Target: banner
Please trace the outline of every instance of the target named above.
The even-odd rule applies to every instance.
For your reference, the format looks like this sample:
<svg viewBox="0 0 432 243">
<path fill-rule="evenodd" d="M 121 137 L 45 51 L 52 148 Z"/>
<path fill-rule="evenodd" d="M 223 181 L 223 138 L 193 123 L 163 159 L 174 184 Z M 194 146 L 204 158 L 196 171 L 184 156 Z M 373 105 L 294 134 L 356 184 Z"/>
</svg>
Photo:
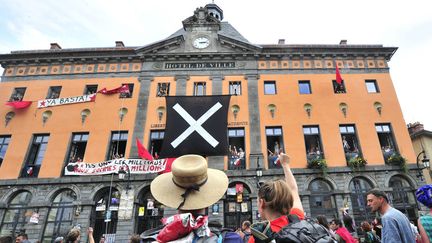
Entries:
<svg viewBox="0 0 432 243">
<path fill-rule="evenodd" d="M 96 98 L 96 94 L 90 94 L 92 95 L 87 95 L 71 97 L 62 98 L 52 99 L 39 100 L 37 108 L 43 108 L 53 106 L 64 105 L 78 103 L 90 102 L 94 102 Z"/>
<path fill-rule="evenodd" d="M 170 157 L 176 157 L 187 154 L 197 154 L 205 156 L 228 155 L 227 122 L 227 115 L 229 104 L 230 96 L 166 96 L 167 118 L 165 134 L 161 151 L 160 156 L 165 158 Z"/>
<path fill-rule="evenodd" d="M 65 175 L 104 175 L 109 174 L 118 173 L 121 168 L 125 171 L 128 171 L 128 167 L 131 174 L 141 174 L 156 173 L 164 171 L 167 163 L 167 159 L 162 159 L 150 161 L 151 160 L 133 159 L 115 159 L 107 161 L 98 163 L 86 163 L 82 162 L 70 163 L 65 167 Z"/>
<path fill-rule="evenodd" d="M 15 109 L 23 109 L 29 107 L 32 103 L 32 101 L 13 101 L 11 102 L 6 102 L 6 105 L 13 107 Z"/>
</svg>

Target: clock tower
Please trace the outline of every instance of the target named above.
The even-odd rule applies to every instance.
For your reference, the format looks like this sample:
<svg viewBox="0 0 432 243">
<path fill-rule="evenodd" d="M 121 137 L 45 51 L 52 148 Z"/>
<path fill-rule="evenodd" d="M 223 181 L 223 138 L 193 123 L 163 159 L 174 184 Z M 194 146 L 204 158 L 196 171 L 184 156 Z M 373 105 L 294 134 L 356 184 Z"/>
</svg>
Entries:
<svg viewBox="0 0 432 243">
<path fill-rule="evenodd" d="M 217 52 L 217 34 L 221 27 L 221 21 L 223 17 L 223 11 L 217 5 L 212 3 L 213 4 L 208 4 L 204 7 L 197 8 L 194 12 L 194 15 L 186 19 L 182 22 L 184 30 L 186 31 L 185 36 L 185 46 L 189 51 L 196 52 Z"/>
</svg>

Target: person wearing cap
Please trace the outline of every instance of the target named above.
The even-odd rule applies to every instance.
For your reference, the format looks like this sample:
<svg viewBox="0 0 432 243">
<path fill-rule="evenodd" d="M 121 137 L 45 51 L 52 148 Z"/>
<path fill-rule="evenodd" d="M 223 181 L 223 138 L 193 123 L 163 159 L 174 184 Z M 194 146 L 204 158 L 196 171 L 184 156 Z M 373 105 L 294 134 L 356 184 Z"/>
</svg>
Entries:
<svg viewBox="0 0 432 243">
<path fill-rule="evenodd" d="M 388 198 L 385 192 L 381 191 L 377 189 L 371 189 L 367 194 L 367 204 L 369 208 L 370 206 L 372 212 L 379 212 L 382 216 L 382 236 L 381 241 L 382 243 L 405 242 L 407 243 L 416 242 L 415 237 L 411 229 L 410 223 L 407 217 L 403 213 L 396 209 L 390 206 Z"/>
<path fill-rule="evenodd" d="M 63 243 L 64 241 L 64 237 L 60 237 L 62 236 L 58 237 L 53 241 L 56 243 Z"/>
<path fill-rule="evenodd" d="M 418 226 L 420 235 L 423 242 L 424 243 L 430 243 L 430 239 L 432 239 L 432 185 L 425 185 L 421 187 L 416 191 L 416 195 L 417 201 L 418 201 L 430 209 L 429 213 L 420 217 L 418 220 Z"/>
<path fill-rule="evenodd" d="M 185 225 L 182 223 L 176 225 L 177 228 L 173 227 L 175 222 L 169 220 L 165 224 L 164 228 L 159 232 L 156 239 L 160 242 L 170 241 L 179 239 L 188 241 L 189 238 L 195 242 L 201 242 L 213 237 L 217 240 L 217 236 L 212 235 L 208 227 L 206 212 L 206 208 L 218 202 L 224 195 L 228 187 L 228 176 L 222 171 L 215 169 L 208 168 L 207 162 L 204 157 L 197 155 L 184 155 L 176 159 L 172 164 L 171 172 L 162 174 L 156 177 L 152 182 L 150 186 L 151 193 L 155 199 L 167 207 L 176 208 L 180 214 L 169 217 L 172 219 L 189 220 L 190 224 Z M 146 231 L 140 237 L 146 239 Z M 193 224 L 195 227 L 188 227 Z"/>
</svg>

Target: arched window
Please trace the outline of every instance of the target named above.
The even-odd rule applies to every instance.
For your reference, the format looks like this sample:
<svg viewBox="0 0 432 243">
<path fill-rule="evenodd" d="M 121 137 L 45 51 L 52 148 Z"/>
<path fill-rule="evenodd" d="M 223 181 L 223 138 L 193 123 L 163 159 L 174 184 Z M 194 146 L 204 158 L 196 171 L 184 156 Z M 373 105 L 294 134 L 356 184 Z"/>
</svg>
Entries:
<svg viewBox="0 0 432 243">
<path fill-rule="evenodd" d="M 401 176 L 394 176 L 390 178 L 389 185 L 392 189 L 392 193 L 389 193 L 389 199 L 393 207 L 397 209 L 406 214 L 409 219 L 415 221 L 417 217 L 417 206 L 414 194 L 414 190 L 415 190 L 407 180 Z"/>
<path fill-rule="evenodd" d="M 161 220 L 164 213 L 164 209 L 162 204 L 155 200 L 150 191 L 150 187 L 148 187 L 142 191 L 138 198 L 139 201 L 137 206 L 136 215 L 136 226 L 135 233 L 141 234 L 143 231 L 155 228 L 161 225 Z"/>
<path fill-rule="evenodd" d="M 54 242 L 55 238 L 59 236 L 65 236 L 72 227 L 74 214 L 74 207 L 73 202 L 78 198 L 75 192 L 69 189 L 68 189 L 61 192 L 55 197 L 49 210 L 42 239 L 43 239 L 43 242 Z"/>
<path fill-rule="evenodd" d="M 353 213 L 352 212 L 357 228 L 357 232 L 361 233 L 362 232 L 359 228 L 362 221 L 366 221 L 371 222 L 375 216 L 367 206 L 367 193 L 372 187 L 370 182 L 364 178 L 360 177 L 356 177 L 351 180 L 349 187 L 351 192 L 350 196 L 352 205 Z"/>
<path fill-rule="evenodd" d="M 309 190 L 311 193 L 310 197 L 310 201 L 311 217 L 315 218 L 319 215 L 325 215 L 329 219 L 334 219 L 337 215 L 337 210 L 334 197 L 332 194 L 333 190 L 329 183 L 324 180 L 320 179 L 316 179 L 311 182 L 309 186 Z"/>
<path fill-rule="evenodd" d="M 106 238 L 111 238 L 116 233 L 116 229 L 118 220 L 118 212 L 120 201 L 120 193 L 117 189 L 108 187 L 103 189 L 96 195 L 95 199 L 96 205 L 93 210 L 91 221 L 94 229 L 94 237 L 96 242 L 98 242 L 102 235 L 106 235 Z M 111 196 L 109 195 L 111 191 Z"/>
<path fill-rule="evenodd" d="M 26 191 L 23 191 L 16 194 L 9 202 L 1 224 L 0 236 L 10 236 L 15 237 L 16 233 L 25 232 L 25 226 L 29 221 L 30 218 L 34 212 L 28 205 L 31 200 L 32 196 L 30 192 Z"/>
<path fill-rule="evenodd" d="M 240 228 L 243 221 L 247 220 L 252 222 L 252 204 L 250 196 L 250 190 L 246 184 L 239 182 L 230 183 L 226 194 L 226 198 L 224 204 L 224 227 L 234 229 Z"/>
</svg>

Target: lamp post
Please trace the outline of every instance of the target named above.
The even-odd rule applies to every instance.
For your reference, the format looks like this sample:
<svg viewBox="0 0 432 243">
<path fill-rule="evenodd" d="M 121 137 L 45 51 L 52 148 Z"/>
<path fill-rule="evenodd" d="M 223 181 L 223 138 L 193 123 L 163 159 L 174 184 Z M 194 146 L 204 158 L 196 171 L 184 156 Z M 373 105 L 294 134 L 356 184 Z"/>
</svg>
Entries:
<svg viewBox="0 0 432 243">
<path fill-rule="evenodd" d="M 260 186 L 260 178 L 261 178 L 263 174 L 262 174 L 263 172 L 261 167 L 260 166 L 259 160 L 259 156 L 257 156 L 257 162 L 256 160 L 257 165 L 256 170 L 257 186 L 258 189 Z"/>
<path fill-rule="evenodd" d="M 422 170 L 430 167 L 430 162 L 429 157 L 428 159 L 424 150 L 417 155 L 417 159 L 416 159 L 418 171 L 417 176 L 422 181 L 423 179 Z M 421 159 L 422 165 L 422 167 L 421 168 L 419 163 L 420 161 L 420 157 L 423 153 L 423 158 Z"/>
<path fill-rule="evenodd" d="M 131 189 L 130 184 L 130 169 L 128 165 L 123 161 L 122 162 L 122 166 L 121 166 L 119 171 L 118 174 L 120 180 L 124 180 L 127 173 L 128 176 L 126 188 L 126 194 L 127 194 L 129 189 Z M 124 170 L 123 164 L 125 166 L 126 166 L 127 170 L 128 171 Z"/>
</svg>

